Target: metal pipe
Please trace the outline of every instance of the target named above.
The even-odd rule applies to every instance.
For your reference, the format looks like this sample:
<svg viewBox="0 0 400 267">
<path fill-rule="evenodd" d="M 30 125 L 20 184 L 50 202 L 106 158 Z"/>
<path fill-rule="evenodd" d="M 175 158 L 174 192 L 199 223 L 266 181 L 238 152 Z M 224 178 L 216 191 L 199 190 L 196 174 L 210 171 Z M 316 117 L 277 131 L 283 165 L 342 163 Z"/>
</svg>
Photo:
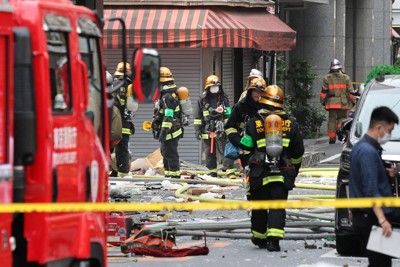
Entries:
<svg viewBox="0 0 400 267">
<path fill-rule="evenodd" d="M 337 197 L 334 195 L 289 195 L 288 199 L 289 198 L 291 200 L 305 200 L 310 199 L 308 200 L 317 199 L 334 199 Z"/>
<path fill-rule="evenodd" d="M 336 190 L 336 186 L 326 185 L 309 184 L 299 183 L 295 183 L 295 187 L 298 188 L 311 189 L 328 190 L 334 191 Z"/>
<path fill-rule="evenodd" d="M 339 171 L 339 168 L 301 168 L 299 171 L 299 173 L 310 171 Z"/>
<path fill-rule="evenodd" d="M 303 177 L 312 177 L 329 178 L 336 178 L 338 174 L 338 172 L 328 171 L 326 172 L 302 172 L 301 175 Z"/>
<path fill-rule="evenodd" d="M 222 182 L 216 181 L 199 180 L 191 179 L 175 179 L 155 178 L 123 178 L 111 177 L 110 176 L 109 181 L 113 181 L 134 182 L 161 182 L 165 180 L 167 180 L 171 182 L 172 183 L 179 183 L 200 184 L 208 184 L 226 186 L 239 186 L 235 183 L 231 183 L 227 182 L 220 181 Z"/>
<path fill-rule="evenodd" d="M 317 219 L 332 221 L 334 220 L 334 216 L 328 216 L 318 215 L 310 213 L 303 213 L 290 210 L 286 210 L 286 214 L 292 216 L 303 217 Z"/>
<path fill-rule="evenodd" d="M 146 226 L 147 228 L 154 229 L 174 228 L 178 230 L 207 230 L 212 231 L 225 230 L 250 229 L 251 225 L 250 218 L 240 221 L 235 222 L 233 221 L 226 221 L 204 222 L 165 222 L 153 224 Z M 310 221 L 298 221 L 296 222 L 286 222 L 285 228 L 300 228 L 298 227 L 314 229 L 334 227 L 334 222 Z"/>
<path fill-rule="evenodd" d="M 320 233 L 316 234 L 285 234 L 284 239 L 285 240 L 297 240 L 314 239 L 331 238 L 335 237 L 335 234 L 329 233 Z M 234 239 L 249 239 L 253 236 L 250 234 L 239 234 L 227 233 L 211 232 L 207 232 L 206 230 L 206 236 L 209 237 L 225 238 Z M 203 237 L 204 235 L 204 231 L 192 231 L 178 230 L 177 232 L 177 236 L 196 236 Z"/>
<path fill-rule="evenodd" d="M 326 207 L 328 208 L 323 208 L 307 209 L 302 209 L 302 212 L 311 213 L 334 213 L 336 209 L 332 208 Z"/>
</svg>

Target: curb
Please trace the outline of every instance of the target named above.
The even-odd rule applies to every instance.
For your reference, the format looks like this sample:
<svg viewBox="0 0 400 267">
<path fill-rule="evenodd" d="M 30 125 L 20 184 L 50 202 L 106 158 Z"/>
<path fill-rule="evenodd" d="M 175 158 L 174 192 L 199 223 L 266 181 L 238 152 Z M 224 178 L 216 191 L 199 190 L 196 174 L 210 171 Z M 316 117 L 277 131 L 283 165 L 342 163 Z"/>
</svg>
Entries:
<svg viewBox="0 0 400 267">
<path fill-rule="evenodd" d="M 326 143 L 327 145 L 328 143 L 329 138 L 328 136 L 324 136 L 316 139 L 305 139 L 303 140 L 305 148 L 307 149 L 307 147 L 317 145 Z"/>
</svg>

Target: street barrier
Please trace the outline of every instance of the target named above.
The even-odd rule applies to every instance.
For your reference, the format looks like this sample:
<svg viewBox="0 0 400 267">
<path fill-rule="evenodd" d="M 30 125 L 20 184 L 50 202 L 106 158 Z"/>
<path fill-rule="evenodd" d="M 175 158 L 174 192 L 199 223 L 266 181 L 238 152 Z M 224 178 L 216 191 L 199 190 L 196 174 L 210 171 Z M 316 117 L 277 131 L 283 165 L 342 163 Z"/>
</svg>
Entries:
<svg viewBox="0 0 400 267">
<path fill-rule="evenodd" d="M 346 199 L 324 200 L 310 200 L 288 201 L 277 200 L 275 201 L 236 201 L 232 200 L 215 203 L 145 203 L 138 202 L 124 203 L 27 203 L 5 204 L 0 204 L 0 213 L 13 213 L 18 212 L 22 213 L 33 212 L 86 212 L 93 211 L 97 212 L 118 211 L 150 211 L 173 210 L 214 210 L 219 209 L 223 210 L 272 209 L 298 209 L 314 207 L 358 208 L 370 208 L 374 206 L 387 207 L 400 207 L 400 199 L 393 197 L 389 198 L 358 198 Z"/>
</svg>

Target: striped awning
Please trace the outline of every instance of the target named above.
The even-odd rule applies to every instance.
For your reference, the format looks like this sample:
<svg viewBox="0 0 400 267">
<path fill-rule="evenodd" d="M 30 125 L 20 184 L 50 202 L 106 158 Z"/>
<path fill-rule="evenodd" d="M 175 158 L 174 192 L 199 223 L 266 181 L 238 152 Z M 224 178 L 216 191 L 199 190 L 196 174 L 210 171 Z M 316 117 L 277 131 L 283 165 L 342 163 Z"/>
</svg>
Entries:
<svg viewBox="0 0 400 267">
<path fill-rule="evenodd" d="M 120 17 L 125 20 L 127 29 L 126 42 L 128 48 L 146 47 L 161 48 L 205 48 L 210 47 L 233 48 L 252 48 L 260 50 L 273 51 L 291 50 L 296 45 L 296 32 L 275 16 L 270 14 L 264 8 L 215 7 L 211 8 L 195 7 L 154 7 L 146 6 L 145 8 L 125 9 L 106 9 L 104 13 L 105 19 L 113 17 Z M 104 48 L 118 48 L 122 47 L 121 27 L 117 21 L 110 22 L 106 21 L 104 28 Z"/>
</svg>

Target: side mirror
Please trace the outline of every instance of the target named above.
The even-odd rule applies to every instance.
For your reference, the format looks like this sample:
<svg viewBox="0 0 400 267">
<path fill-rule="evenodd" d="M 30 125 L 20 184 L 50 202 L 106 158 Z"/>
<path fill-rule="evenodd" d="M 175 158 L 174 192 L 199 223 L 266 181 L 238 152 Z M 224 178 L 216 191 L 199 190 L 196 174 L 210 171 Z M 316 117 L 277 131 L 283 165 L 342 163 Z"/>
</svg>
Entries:
<svg viewBox="0 0 400 267">
<path fill-rule="evenodd" d="M 340 129 L 336 132 L 339 140 L 342 142 L 346 142 L 348 138 L 349 133 L 353 120 L 353 118 L 349 118 L 345 120 L 343 120 L 343 121 Z"/>
<path fill-rule="evenodd" d="M 160 70 L 160 57 L 158 53 L 155 49 L 149 49 L 146 48 L 142 49 L 138 49 L 134 52 L 131 66 L 134 66 L 132 76 L 133 92 L 139 102 L 151 103 L 157 100 L 159 96 L 160 90 L 159 80 Z"/>
</svg>

